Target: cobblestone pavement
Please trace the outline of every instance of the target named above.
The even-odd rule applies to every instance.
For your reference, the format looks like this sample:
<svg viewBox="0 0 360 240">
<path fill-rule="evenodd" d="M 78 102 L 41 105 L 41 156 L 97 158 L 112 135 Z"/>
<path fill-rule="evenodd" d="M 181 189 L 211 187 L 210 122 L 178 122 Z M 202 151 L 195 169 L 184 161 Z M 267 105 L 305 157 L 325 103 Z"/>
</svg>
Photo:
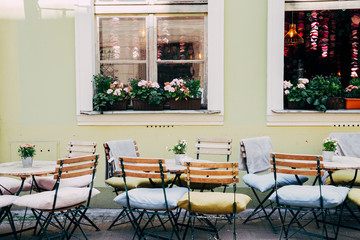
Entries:
<svg viewBox="0 0 360 240">
<path fill-rule="evenodd" d="M 97 225 L 102 231 L 96 231 L 90 227 L 84 227 L 86 233 L 89 239 L 98 239 L 105 240 L 109 239 L 126 240 L 132 238 L 133 230 L 130 224 L 124 224 L 115 227 L 109 231 L 107 229 L 113 220 L 121 210 L 118 209 L 90 209 L 87 214 Z M 279 239 L 279 233 L 274 233 L 265 219 L 257 220 L 245 224 L 241 224 L 251 211 L 251 208 L 237 215 L 239 216 L 239 220 L 237 220 L 237 239 L 254 239 L 258 240 L 267 239 Z M 349 239 L 360 239 L 360 231 L 357 231 L 341 227 L 338 240 Z M 228 224 L 220 233 L 220 239 L 232 239 L 232 225 Z M 21 228 L 24 211 L 13 211 L 13 213 L 16 223 L 17 228 Z M 25 228 L 34 226 L 35 222 L 34 218 L 28 211 L 26 219 L 23 224 Z M 196 231 L 196 240 L 209 239 L 210 235 L 201 231 Z M 36 239 L 37 237 L 33 236 L 32 231 L 26 231 L 21 234 L 21 239 Z M 10 231 L 10 225 L 5 221 L 0 227 L 0 231 L 1 233 Z M 346 224 L 354 224 L 356 223 L 350 216 L 345 214 L 343 218 Z M 273 214 L 272 218 L 276 226 L 280 225 L 279 215 Z M 293 239 L 310 239 L 305 236 L 298 235 Z M 316 225 L 314 222 L 311 226 L 311 231 L 317 231 Z M 77 231 L 75 236 L 78 238 L 83 239 L 83 237 L 79 231 Z M 0 239 L 13 239 L 13 237 L 9 236 Z M 189 233 L 185 239 L 191 239 Z M 183 230 L 179 233 L 182 237 Z"/>
</svg>

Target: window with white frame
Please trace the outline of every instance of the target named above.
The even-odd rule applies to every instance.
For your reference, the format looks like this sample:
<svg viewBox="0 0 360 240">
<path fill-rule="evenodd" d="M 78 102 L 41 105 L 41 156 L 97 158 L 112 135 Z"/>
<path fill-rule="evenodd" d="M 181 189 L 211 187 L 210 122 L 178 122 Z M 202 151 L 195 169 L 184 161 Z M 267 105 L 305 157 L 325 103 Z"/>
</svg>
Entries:
<svg viewBox="0 0 360 240">
<path fill-rule="evenodd" d="M 77 89 L 77 119 L 79 125 L 146 125 L 150 124 L 195 125 L 223 125 L 224 97 L 224 2 L 216 0 L 126 0 L 122 1 L 110 0 L 77 0 L 75 7 L 76 70 Z M 94 90 L 92 78 L 97 73 L 114 76 L 120 81 L 126 83 L 129 78 L 139 78 L 157 82 L 161 85 L 165 82 L 177 77 L 200 79 L 203 92 L 202 105 L 207 109 L 199 111 L 182 111 L 140 112 L 124 111 L 115 113 L 111 112 L 101 115 L 93 111 L 92 99 Z"/>
<path fill-rule="evenodd" d="M 312 77 L 316 75 L 342 75 L 341 82 L 348 85 L 351 72 L 358 63 L 358 58 L 354 54 L 357 49 L 354 50 L 352 40 L 353 26 L 351 18 L 355 16 L 359 16 L 360 1 L 304 0 L 294 0 L 290 1 L 278 0 L 268 2 L 268 60 L 267 119 L 268 125 L 353 125 L 357 125 L 359 111 L 353 110 L 334 110 L 324 113 L 313 111 L 293 110 L 286 110 L 284 104 L 283 81 L 291 79 L 294 81 L 299 78 L 304 77 Z M 295 46 L 293 45 L 288 46 L 284 44 L 284 36 L 289 28 L 289 23 L 297 23 L 296 30 L 303 36 L 304 42 Z"/>
<path fill-rule="evenodd" d="M 200 80 L 201 89 L 206 89 L 207 83 L 206 61 L 207 57 L 207 46 L 206 42 L 207 36 L 207 13 L 193 13 L 194 9 L 198 9 L 198 11 L 206 11 L 205 5 L 194 5 L 191 13 L 188 13 L 188 8 L 183 8 L 182 12 L 172 13 L 160 13 L 143 14 L 124 12 L 111 15 L 96 14 L 97 31 L 97 66 L 101 74 L 112 77 L 123 83 L 127 84 L 129 79 L 145 79 L 157 82 L 163 87 L 165 82 L 169 82 L 176 78 L 195 79 Z M 165 7 L 170 10 L 177 6 L 169 5 Z M 205 104 L 206 102 L 206 93 L 203 98 Z"/>
</svg>

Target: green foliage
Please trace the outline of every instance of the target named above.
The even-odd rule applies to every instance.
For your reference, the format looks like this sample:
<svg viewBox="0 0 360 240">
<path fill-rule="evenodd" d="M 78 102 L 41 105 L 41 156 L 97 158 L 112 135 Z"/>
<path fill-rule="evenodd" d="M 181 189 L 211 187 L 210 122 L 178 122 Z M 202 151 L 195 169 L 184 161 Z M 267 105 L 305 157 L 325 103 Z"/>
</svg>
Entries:
<svg viewBox="0 0 360 240">
<path fill-rule="evenodd" d="M 352 85 L 360 87 L 360 78 L 352 78 L 349 83 L 349 85 Z"/>
<path fill-rule="evenodd" d="M 199 91 L 200 87 L 200 80 L 190 79 L 189 79 L 185 81 L 185 86 L 188 87 L 189 91 L 189 94 L 191 98 L 197 98 L 201 97 L 202 93 L 203 92 Z"/>
<path fill-rule="evenodd" d="M 163 89 L 162 90 L 158 84 L 159 83 L 142 80 L 132 79 L 131 81 L 130 79 L 131 93 L 131 97 L 137 99 L 148 102 L 148 104 L 153 105 L 159 105 L 163 103 L 164 103 L 165 99 Z"/>
<path fill-rule="evenodd" d="M 27 144 L 23 145 L 19 145 L 18 151 L 20 156 L 24 158 L 28 157 L 32 157 L 36 154 L 35 145 Z"/>
<path fill-rule="evenodd" d="M 360 98 L 360 78 L 354 78 L 350 80 L 349 84 L 350 85 L 346 87 L 345 92 L 345 97 L 350 98 Z"/>
<path fill-rule="evenodd" d="M 334 138 L 327 138 L 323 140 L 323 151 L 331 151 L 335 152 L 337 148 L 338 140 Z"/>
<path fill-rule="evenodd" d="M 120 101 L 124 100 L 129 99 L 130 95 L 130 88 L 123 85 L 123 84 L 116 81 L 111 77 L 105 76 L 101 74 L 98 74 L 93 76 L 95 88 L 95 93 L 93 97 L 93 104 L 94 110 L 99 111 L 102 115 L 104 110 L 105 112 L 111 104 L 112 106 L 116 101 Z"/>
<path fill-rule="evenodd" d="M 105 76 L 101 74 L 96 74 L 98 75 L 94 75 L 93 78 L 95 86 L 95 92 L 98 93 L 106 93 L 106 91 L 110 88 L 110 84 L 114 81 L 113 78 L 109 77 L 110 76 Z"/>
</svg>

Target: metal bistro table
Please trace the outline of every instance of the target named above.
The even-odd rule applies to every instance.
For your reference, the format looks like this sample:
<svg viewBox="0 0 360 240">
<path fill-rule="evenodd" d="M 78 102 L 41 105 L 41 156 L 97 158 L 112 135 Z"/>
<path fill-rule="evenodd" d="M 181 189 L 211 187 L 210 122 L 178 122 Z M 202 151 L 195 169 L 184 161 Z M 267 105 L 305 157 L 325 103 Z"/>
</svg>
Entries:
<svg viewBox="0 0 360 240">
<path fill-rule="evenodd" d="M 6 175 L 7 176 L 13 176 L 21 178 L 22 182 L 20 187 L 17 193 L 13 193 L 16 195 L 19 195 L 23 187 L 26 178 L 31 177 L 33 179 L 32 183 L 36 185 L 35 176 L 44 176 L 48 174 L 52 174 L 55 173 L 55 169 L 57 165 L 55 161 L 34 161 L 32 167 L 28 168 L 24 168 L 22 162 L 18 161 L 19 162 L 8 162 L 0 164 L 0 176 Z M 23 226 L 27 210 L 26 208 L 22 224 L 21 229 L 16 231 L 18 233 L 36 228 L 36 226 L 25 229 L 23 229 Z M 8 233 L 0 233 L 0 237 L 6 236 L 12 234 L 12 232 Z M 32 189 L 33 185 L 31 188 Z"/>
<path fill-rule="evenodd" d="M 22 184 L 17 194 L 18 196 L 21 191 L 26 178 L 31 177 L 34 179 L 35 176 L 46 176 L 47 174 L 51 174 L 55 173 L 55 169 L 57 165 L 55 161 L 34 161 L 32 167 L 26 168 L 24 168 L 21 161 L 16 161 L 18 162 L 9 162 L 0 164 L 0 176 L 5 175 L 18 177 L 22 179 Z"/>
<path fill-rule="evenodd" d="M 331 162 L 329 161 L 323 161 L 324 169 L 328 171 L 331 183 L 334 183 L 332 176 L 332 173 L 337 170 L 355 170 L 354 178 L 353 179 L 350 185 L 350 187 L 352 187 L 356 180 L 357 175 L 360 168 L 360 158 L 343 156 L 334 156 Z"/>
</svg>

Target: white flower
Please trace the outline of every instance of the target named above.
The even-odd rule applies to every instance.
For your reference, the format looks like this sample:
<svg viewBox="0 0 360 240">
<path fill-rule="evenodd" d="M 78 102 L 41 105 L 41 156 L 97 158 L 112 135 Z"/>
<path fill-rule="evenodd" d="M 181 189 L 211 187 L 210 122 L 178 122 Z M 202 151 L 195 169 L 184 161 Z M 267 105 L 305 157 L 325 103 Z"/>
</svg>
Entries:
<svg viewBox="0 0 360 240">
<path fill-rule="evenodd" d="M 180 151 L 181 147 L 180 146 L 177 147 Z"/>
<path fill-rule="evenodd" d="M 306 78 L 299 78 L 298 81 L 300 83 L 305 84 L 309 83 L 309 80 Z"/>
<path fill-rule="evenodd" d="M 299 88 L 304 89 L 305 87 L 305 85 L 301 83 L 300 83 L 296 86 Z"/>
<path fill-rule="evenodd" d="M 112 89 L 108 89 L 107 92 L 107 94 L 110 94 L 114 91 Z"/>
<path fill-rule="evenodd" d="M 286 90 L 284 91 L 285 95 L 287 95 L 291 92 L 288 90 Z"/>
<path fill-rule="evenodd" d="M 118 88 L 117 90 L 116 88 L 113 94 L 117 96 L 120 96 L 121 94 L 121 89 Z"/>
</svg>

